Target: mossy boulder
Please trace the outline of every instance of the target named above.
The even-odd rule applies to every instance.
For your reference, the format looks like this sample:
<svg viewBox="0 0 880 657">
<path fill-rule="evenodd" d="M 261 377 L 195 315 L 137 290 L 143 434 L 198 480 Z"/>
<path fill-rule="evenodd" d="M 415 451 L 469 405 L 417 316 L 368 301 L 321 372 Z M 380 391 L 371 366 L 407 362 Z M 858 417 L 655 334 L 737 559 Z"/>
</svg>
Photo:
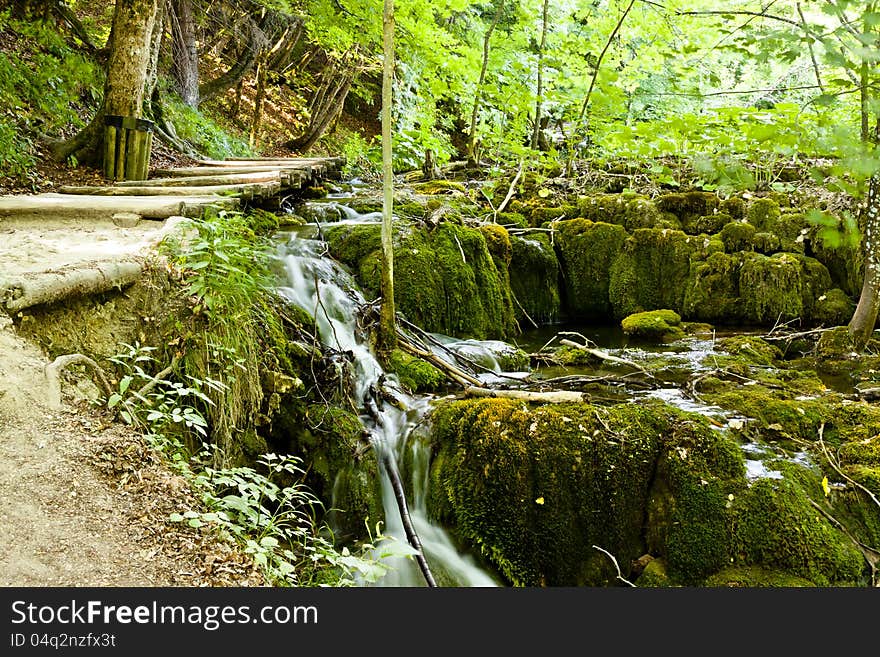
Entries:
<svg viewBox="0 0 880 657">
<path fill-rule="evenodd" d="M 698 245 L 699 238 L 689 236 L 681 231 L 665 229 L 638 229 L 623 244 L 611 267 L 608 293 L 614 316 L 621 318 L 637 312 L 662 308 L 667 308 L 680 311 L 682 307 L 691 265 L 691 257 Z"/>
<path fill-rule="evenodd" d="M 374 450 L 370 448 L 362 423 L 356 414 L 338 407 L 321 404 L 300 405 L 284 404 L 281 412 L 274 418 L 270 433 L 275 443 L 283 445 L 286 452 L 300 456 L 309 465 L 306 482 L 329 510 L 326 519 L 341 541 L 366 538 L 366 529 L 384 518 L 380 486 L 379 469 Z"/>
<path fill-rule="evenodd" d="M 715 345 L 717 350 L 733 355 L 742 357 L 747 363 L 758 365 L 772 365 L 783 356 L 778 347 L 756 336 L 738 335 L 717 340 Z"/>
<path fill-rule="evenodd" d="M 683 412 L 661 403 L 601 407 L 584 404 L 545 405 L 529 408 L 520 402 L 496 399 L 445 402 L 432 415 L 432 438 L 436 455 L 430 473 L 429 510 L 479 549 L 512 585 L 609 585 L 617 574 L 607 557 L 592 548 L 596 544 L 614 555 L 626 577 L 633 563 L 645 554 L 652 557 L 636 581 L 637 586 L 726 585 L 862 585 L 866 580 L 864 561 L 854 542 L 814 508 L 814 501 L 849 519 L 852 510 L 841 502 L 824 499 L 817 471 L 793 463 L 777 466 L 786 473 L 783 479 L 746 480 L 742 451 L 728 435 L 711 429 L 704 417 Z"/>
<path fill-rule="evenodd" d="M 624 225 L 627 230 L 631 232 L 640 228 L 654 228 L 661 220 L 661 214 L 659 210 L 653 202 L 646 198 L 636 198 L 628 202 L 625 207 L 624 214 Z"/>
<path fill-rule="evenodd" d="M 758 198 L 751 201 L 748 206 L 746 215 L 747 221 L 759 231 L 774 232 L 778 221 L 781 215 L 779 204 L 776 200 L 769 198 Z"/>
<path fill-rule="evenodd" d="M 628 236 L 624 228 L 618 225 L 581 219 L 576 219 L 559 222 L 557 240 L 558 255 L 564 283 L 564 307 L 569 320 L 604 321 L 612 314 L 612 306 L 609 296 L 609 289 L 612 265 Z"/>
<path fill-rule="evenodd" d="M 494 255 L 490 251 L 484 231 L 444 221 L 432 231 L 409 224 L 401 224 L 394 238 L 395 276 L 395 302 L 398 309 L 411 321 L 427 330 L 459 337 L 502 338 L 512 335 L 514 328 L 513 306 L 504 263 L 509 244 L 495 231 L 490 236 Z M 375 299 L 379 294 L 381 266 L 380 226 L 336 226 L 325 229 L 331 255 L 352 268 L 367 295 Z"/>
<path fill-rule="evenodd" d="M 466 194 L 467 190 L 462 183 L 448 180 L 439 179 L 430 181 L 419 183 L 413 185 L 413 190 L 418 193 L 427 195 L 446 194 Z"/>
<path fill-rule="evenodd" d="M 730 254 L 713 253 L 704 261 L 694 262 L 686 289 L 682 314 L 688 318 L 715 323 L 769 325 L 798 318 L 805 324 L 811 323 L 818 298 L 830 288 L 831 280 L 827 270 L 816 260 L 799 254 L 779 253 L 769 256 L 751 252 L 738 252 Z"/>
<path fill-rule="evenodd" d="M 434 513 L 455 524 L 459 534 L 478 545 L 485 556 L 515 585 L 599 585 L 614 581 L 614 571 L 606 556 L 589 546 L 600 545 L 625 565 L 645 553 L 643 525 L 658 458 L 670 452 L 672 460 L 682 459 L 678 446 L 685 450 L 694 470 L 669 484 L 674 491 L 683 480 L 698 486 L 691 491 L 696 499 L 721 486 L 723 480 L 739 476 L 743 468 L 739 450 L 695 418 L 685 418 L 670 408 L 624 405 L 606 409 L 583 404 L 561 404 L 530 409 L 508 399 L 443 403 L 433 414 L 433 436 L 438 452 L 431 471 L 430 506 Z M 699 504 L 671 511 L 671 525 L 657 548 L 662 551 L 669 536 L 696 525 L 698 519 L 689 515 Z M 723 491 L 708 496 L 724 500 Z M 700 488 L 700 476 L 707 484 Z"/>
<path fill-rule="evenodd" d="M 723 226 L 719 236 L 724 245 L 726 252 L 731 253 L 738 251 L 752 250 L 756 231 L 755 227 L 751 224 L 746 222 L 731 222 Z"/>
<path fill-rule="evenodd" d="M 805 249 L 804 243 L 809 232 L 809 223 L 803 213 L 787 213 L 781 215 L 775 224 L 772 232 L 780 239 L 780 250 L 790 252 L 803 253 Z"/>
<path fill-rule="evenodd" d="M 580 217 L 596 223 L 609 223 L 622 225 L 625 223 L 626 211 L 629 200 L 620 194 L 599 194 L 590 196 L 578 197 L 577 206 Z"/>
<path fill-rule="evenodd" d="M 855 303 L 842 289 L 834 288 L 821 295 L 817 298 L 813 312 L 813 318 L 816 323 L 828 327 L 843 325 L 851 319 L 856 307 Z"/>
<path fill-rule="evenodd" d="M 510 288 L 513 295 L 515 317 L 522 327 L 528 322 L 526 314 L 539 324 L 547 324 L 559 322 L 562 312 L 560 289 L 560 266 L 548 235 L 539 233 L 528 237 L 511 236 L 510 240 L 512 252 L 509 269 Z"/>
<path fill-rule="evenodd" d="M 401 385 L 407 390 L 414 393 L 419 392 L 435 391 L 446 383 L 446 377 L 444 373 L 426 361 L 412 356 L 400 350 L 393 350 L 387 358 L 386 371 L 396 375 Z"/>
<path fill-rule="evenodd" d="M 651 341 L 670 342 L 683 338 L 685 334 L 681 327 L 681 317 L 672 310 L 663 309 L 632 314 L 621 321 L 621 327 L 626 335 Z"/>
<path fill-rule="evenodd" d="M 694 224 L 694 232 L 700 234 L 704 233 L 711 235 L 718 233 L 729 223 L 734 222 L 734 218 L 726 212 L 718 212 L 711 214 L 702 216 L 698 218 Z"/>
<path fill-rule="evenodd" d="M 771 255 L 782 250 L 782 242 L 776 234 L 768 232 L 756 232 L 752 239 L 753 248 L 756 252 L 768 255 Z"/>
<path fill-rule="evenodd" d="M 654 201 L 661 212 L 667 212 L 673 214 L 680 220 L 683 230 L 689 234 L 697 234 L 701 232 L 697 226 L 699 219 L 715 213 L 719 206 L 719 199 L 714 193 L 695 191 L 662 195 Z"/>
<path fill-rule="evenodd" d="M 730 216 L 734 220 L 741 220 L 745 218 L 746 214 L 746 203 L 740 196 L 733 196 L 720 202 L 719 207 L 721 212 L 725 213 Z"/>
<path fill-rule="evenodd" d="M 808 227 L 807 239 L 813 256 L 819 261 L 824 264 L 829 271 L 835 287 L 839 287 L 847 294 L 854 297 L 860 293 L 862 287 L 864 275 L 864 257 L 860 244 L 852 244 L 846 241 L 840 244 L 838 240 L 826 239 L 823 234 L 824 227 L 819 224 L 814 224 Z M 842 220 L 838 219 L 837 229 L 842 230 Z"/>
</svg>

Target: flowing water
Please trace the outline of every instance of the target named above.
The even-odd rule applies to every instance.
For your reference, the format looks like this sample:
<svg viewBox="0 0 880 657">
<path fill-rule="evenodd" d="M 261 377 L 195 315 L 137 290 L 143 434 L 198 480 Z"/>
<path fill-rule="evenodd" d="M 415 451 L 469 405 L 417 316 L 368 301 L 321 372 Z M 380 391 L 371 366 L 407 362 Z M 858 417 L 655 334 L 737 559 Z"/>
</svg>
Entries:
<svg viewBox="0 0 880 657">
<path fill-rule="evenodd" d="M 352 276 L 326 254 L 326 245 L 320 238 L 320 222 L 329 221 L 335 223 L 375 223 L 381 219 L 380 213 L 361 214 L 340 202 L 348 194 L 339 194 L 338 199 L 309 204 L 317 223 L 283 234 L 285 240 L 278 248 L 288 278 L 279 290 L 288 300 L 314 316 L 320 338 L 327 348 L 349 354 L 354 367 L 355 402 L 360 405 L 361 418 L 370 435 L 380 467 L 385 526 L 382 532 L 405 544 L 409 544 L 387 467 L 399 474 L 404 460 L 411 465 L 409 513 L 427 561 L 439 585 L 454 586 L 501 586 L 500 578 L 457 543 L 445 529 L 430 520 L 426 509 L 431 447 L 415 431 L 430 410 L 431 396 L 412 396 L 396 388 L 395 395 L 404 402 L 403 409 L 383 401 L 373 391 L 385 374 L 357 322 L 358 312 L 366 302 Z M 681 383 L 710 368 L 715 336 L 687 339 L 667 346 L 630 346 L 619 327 L 569 327 L 553 326 L 527 332 L 518 338 L 518 346 L 530 353 L 541 351 L 564 330 L 582 335 L 609 353 L 636 362 L 662 358 L 669 364 L 669 381 L 651 390 L 620 389 L 617 401 L 635 402 L 644 397 L 658 398 L 683 410 L 711 417 L 718 430 L 739 429 L 749 420 L 694 399 L 683 391 Z M 487 384 L 528 376 L 537 379 L 567 374 L 602 374 L 603 368 L 541 368 L 533 372 L 504 372 L 500 360 L 512 346 L 496 341 L 459 340 L 438 334 L 429 334 L 435 355 L 452 363 L 450 354 L 462 355 L 482 369 L 478 377 Z M 746 442 L 742 445 L 749 479 L 783 477 L 771 464 L 781 454 L 760 443 Z M 392 561 L 393 571 L 379 581 L 382 586 L 425 586 L 425 579 L 415 560 L 399 556 Z M 804 463 L 807 455 L 799 453 L 785 457 Z"/>
<path fill-rule="evenodd" d="M 387 467 L 394 468 L 399 477 L 399 465 L 405 456 L 404 450 L 412 450 L 412 496 L 408 501 L 409 513 L 430 567 L 439 584 L 457 586 L 495 586 L 500 583 L 490 572 L 457 546 L 448 532 L 428 518 L 426 499 L 430 447 L 412 433 L 430 408 L 430 396 L 413 397 L 397 389 L 396 394 L 404 402 L 405 410 L 376 398 L 372 391 L 384 373 L 365 336 L 361 335 L 357 325 L 358 311 L 366 302 L 352 277 L 330 258 L 324 256 L 325 244 L 314 236 L 315 231 L 292 232 L 279 249 L 288 280 L 278 289 L 290 302 L 314 315 L 320 338 L 327 347 L 350 355 L 354 368 L 355 400 L 360 406 L 361 418 L 369 432 L 380 466 L 385 525 L 383 533 L 407 544 L 407 539 Z M 425 579 L 416 561 L 398 556 L 391 564 L 394 569 L 379 582 L 385 586 L 425 586 Z M 350 217 L 355 220 L 365 221 L 363 217 Z"/>
</svg>

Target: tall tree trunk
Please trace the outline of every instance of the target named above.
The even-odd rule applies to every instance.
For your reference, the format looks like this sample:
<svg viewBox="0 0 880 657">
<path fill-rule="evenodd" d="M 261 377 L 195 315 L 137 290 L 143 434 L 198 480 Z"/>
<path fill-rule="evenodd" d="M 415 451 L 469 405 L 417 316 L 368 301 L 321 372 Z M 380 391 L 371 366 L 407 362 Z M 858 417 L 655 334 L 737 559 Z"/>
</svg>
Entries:
<svg viewBox="0 0 880 657">
<path fill-rule="evenodd" d="M 243 47 L 235 63 L 225 72 L 216 78 L 200 85 L 198 91 L 199 101 L 203 102 L 224 92 L 238 83 L 253 69 L 257 59 L 267 45 L 267 38 L 258 24 L 250 20 L 248 41 Z"/>
<path fill-rule="evenodd" d="M 151 42 L 157 9 L 157 0 L 116 0 L 111 31 L 112 48 L 110 52 L 103 101 L 96 115 L 90 124 L 69 141 L 57 143 L 52 146 L 53 155 L 62 161 L 73 155 L 79 163 L 100 166 L 103 154 L 104 115 L 113 115 L 141 117 L 147 76 L 151 53 Z"/>
<path fill-rule="evenodd" d="M 379 351 L 387 352 L 396 347 L 396 327 L 394 293 L 393 254 L 393 170 L 392 147 L 392 117 L 394 54 L 394 0 L 384 0 L 383 19 L 383 45 L 384 51 L 382 97 L 382 150 L 383 172 L 383 208 L 381 233 L 382 255 L 380 321 L 377 344 Z"/>
<path fill-rule="evenodd" d="M 347 64 L 348 58 L 344 55 L 340 62 L 332 61 L 327 63 L 320 75 L 322 81 L 315 91 L 309 105 L 309 123 L 301 136 L 284 143 L 285 147 L 302 153 L 306 152 L 323 136 L 326 131 L 340 115 L 353 81 L 353 74 Z"/>
<path fill-rule="evenodd" d="M 566 165 L 566 175 L 572 175 L 577 138 L 585 137 L 587 111 L 603 60 L 615 38 L 620 30 L 628 14 L 635 4 L 636 0 L 630 0 L 604 45 L 598 57 L 591 80 L 580 111 L 576 125 L 572 132 L 569 147 L 569 153 Z"/>
<path fill-rule="evenodd" d="M 249 141 L 251 148 L 256 148 L 259 141 L 259 134 L 261 126 L 266 87 L 267 73 L 266 54 L 260 56 L 257 66 L 256 79 L 256 87 L 254 107 L 249 137 Z"/>
<path fill-rule="evenodd" d="M 857 351 L 864 349 L 873 332 L 880 307 L 880 248 L 880 176 L 875 174 L 870 180 L 864 209 L 865 215 L 863 245 L 865 257 L 865 271 L 863 285 L 857 307 L 849 323 L 848 328 Z"/>
<path fill-rule="evenodd" d="M 165 29 L 165 22 L 167 15 L 167 4 L 164 0 L 160 0 L 157 7 L 157 12 L 153 27 L 150 50 L 150 59 L 147 70 L 144 95 L 145 101 L 145 112 L 147 117 L 155 120 L 159 118 L 156 114 L 161 114 L 160 109 L 154 104 L 159 74 L 159 57 L 163 46 Z"/>
<path fill-rule="evenodd" d="M 506 0 L 499 0 L 492 22 L 484 35 L 483 44 L 483 52 L 481 69 L 477 85 L 470 123 L 467 150 L 467 156 L 468 166 L 476 166 L 478 162 L 477 149 L 476 126 L 482 98 L 482 89 L 488 66 L 488 62 L 490 50 L 490 43 L 491 37 L 503 13 Z"/>
<path fill-rule="evenodd" d="M 178 91 L 184 103 L 193 108 L 197 108 L 199 101 L 199 82 L 197 36 L 195 19 L 191 0 L 170 0 L 171 29 L 172 39 L 173 74 Z"/>
<path fill-rule="evenodd" d="M 530 147 L 536 150 L 539 146 L 539 138 L 541 130 L 543 95 L 543 59 L 546 42 L 548 22 L 549 4 L 549 0 L 544 0 L 542 11 L 542 25 L 541 38 L 538 51 L 537 72 L 536 97 L 535 120 L 533 131 L 531 138 Z"/>
</svg>

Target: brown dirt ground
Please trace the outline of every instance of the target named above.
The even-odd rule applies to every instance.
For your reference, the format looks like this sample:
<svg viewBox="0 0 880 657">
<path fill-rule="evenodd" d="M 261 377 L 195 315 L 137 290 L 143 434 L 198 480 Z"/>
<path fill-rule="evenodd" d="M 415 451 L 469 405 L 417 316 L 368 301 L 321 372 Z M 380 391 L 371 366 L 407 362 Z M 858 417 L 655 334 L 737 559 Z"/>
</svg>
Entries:
<svg viewBox="0 0 880 657">
<path fill-rule="evenodd" d="M 198 501 L 191 490 L 135 432 L 85 402 L 67 403 L 59 410 L 51 410 L 45 403 L 44 367 L 48 361 L 38 349 L 15 334 L 9 319 L 0 319 L 0 499 L 5 500 L 0 512 L 0 586 L 252 586 L 265 584 L 250 558 L 212 534 L 167 521 L 169 513 L 198 508 Z"/>
</svg>

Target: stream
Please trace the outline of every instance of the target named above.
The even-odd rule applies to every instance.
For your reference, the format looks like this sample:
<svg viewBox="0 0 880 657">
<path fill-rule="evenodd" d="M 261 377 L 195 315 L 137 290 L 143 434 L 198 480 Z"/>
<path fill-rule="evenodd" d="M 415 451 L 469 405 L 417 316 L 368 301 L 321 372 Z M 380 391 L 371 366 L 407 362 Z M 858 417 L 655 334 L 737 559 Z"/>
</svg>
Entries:
<svg viewBox="0 0 880 657">
<path fill-rule="evenodd" d="M 354 398 L 380 464 L 381 488 L 385 522 L 383 533 L 405 544 L 409 543 L 394 492 L 391 474 L 400 476 L 405 458 L 410 465 L 411 479 L 403 484 L 409 491 L 408 511 L 434 578 L 440 586 L 471 587 L 504 586 L 502 579 L 481 559 L 456 542 L 451 534 L 429 518 L 426 504 L 430 461 L 430 447 L 417 431 L 431 406 L 432 395 L 411 395 L 400 389 L 393 375 L 387 377 L 356 321 L 360 309 L 367 303 L 352 275 L 327 255 L 319 226 L 313 223 L 278 234 L 278 258 L 283 262 L 286 278 L 278 290 L 287 300 L 314 316 L 320 340 L 327 348 L 349 354 L 355 370 Z M 573 327 L 553 326 L 525 331 L 514 342 L 528 353 L 538 352 L 560 331 L 575 331 L 611 354 L 636 362 L 662 358 L 670 364 L 668 381 L 651 390 L 611 389 L 613 401 L 636 403 L 644 397 L 658 398 L 683 410 L 709 416 L 718 431 L 741 428 L 748 420 L 717 407 L 705 405 L 685 394 L 681 384 L 696 373 L 707 370 L 706 359 L 714 353 L 714 335 L 693 337 L 668 345 L 630 346 L 619 327 Z M 451 351 L 461 354 L 483 367 L 479 379 L 489 384 L 502 377 L 541 379 L 561 375 L 560 368 L 540 367 L 531 372 L 502 373 L 496 353 L 511 346 L 497 341 L 460 340 L 431 333 L 434 354 L 449 361 Z M 379 586 L 402 587 L 426 586 L 426 580 L 415 559 L 395 556 L 389 564 L 393 569 L 379 581 Z M 755 442 L 741 443 L 749 479 L 783 477 L 764 461 L 781 456 L 779 451 Z M 328 222 L 379 223 L 382 213 L 360 214 L 342 203 L 344 195 L 324 201 L 320 212 Z M 403 404 L 403 408 L 386 402 L 374 390 L 384 383 Z M 602 366 L 564 367 L 564 374 L 603 374 Z M 805 463 L 806 454 L 796 453 L 786 457 Z"/>
</svg>

